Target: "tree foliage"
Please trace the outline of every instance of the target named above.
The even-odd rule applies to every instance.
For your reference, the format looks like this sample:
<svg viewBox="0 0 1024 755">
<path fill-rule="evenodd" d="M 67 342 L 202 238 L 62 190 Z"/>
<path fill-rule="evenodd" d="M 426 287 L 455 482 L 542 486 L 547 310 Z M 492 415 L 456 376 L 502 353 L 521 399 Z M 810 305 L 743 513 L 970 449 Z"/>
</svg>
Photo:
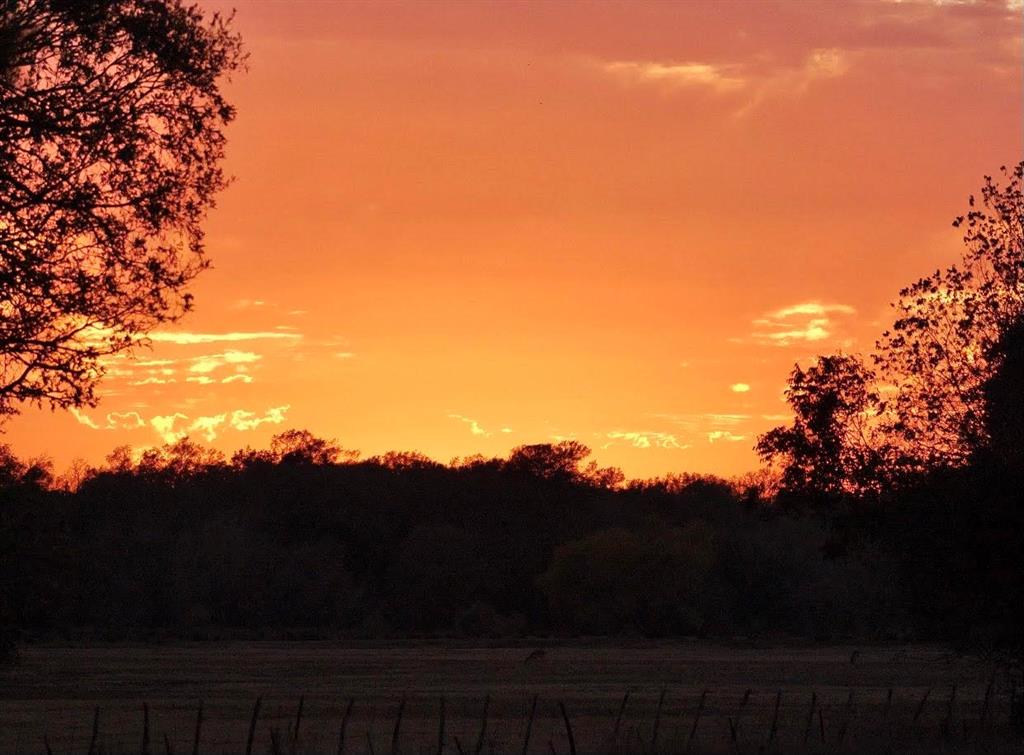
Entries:
<svg viewBox="0 0 1024 755">
<path fill-rule="evenodd" d="M 999 464 L 1019 475 L 1024 472 L 1024 319 L 1005 332 L 998 346 L 1000 361 L 995 373 L 985 382 L 983 389 L 985 413 L 985 431 L 987 443 L 980 453 L 990 455 Z"/>
<path fill-rule="evenodd" d="M 1004 184 L 986 175 L 979 200 L 970 196 L 968 213 L 955 219 L 952 225 L 963 229 L 964 252 L 960 263 L 921 279 L 901 291 L 895 304 L 897 319 L 877 344 L 876 361 L 881 378 L 894 390 L 882 407 L 891 439 L 922 469 L 966 462 L 974 451 L 987 442 L 984 385 L 1000 365 L 1002 337 L 1024 317 L 1024 161 L 1012 169 L 1001 168 Z"/>
<path fill-rule="evenodd" d="M 1017 343 L 1024 318 L 1024 161 L 1011 170 L 1003 167 L 1004 184 L 986 175 L 979 200 L 970 196 L 968 214 L 955 218 L 953 225 L 963 229 L 964 251 L 960 262 L 903 288 L 895 304 L 897 319 L 877 343 L 871 368 L 854 356 L 828 356 L 806 369 L 795 367 L 785 395 L 796 416 L 792 426 L 772 429 L 760 438 L 756 449 L 764 459 L 781 465 L 783 490 L 805 497 L 856 494 L 890 488 L 941 467 L 964 465 L 990 444 L 993 432 L 1003 432 L 1002 418 L 989 416 L 1011 411 L 1016 388 L 993 380 Z"/>
<path fill-rule="evenodd" d="M 201 222 L 227 180 L 220 166 L 225 150 L 224 128 L 235 116 L 221 89 L 222 80 L 244 63 L 240 40 L 223 17 L 204 13 L 177 0 L 6 0 L 0 4 L 0 413 L 12 413 L 23 400 L 62 406 L 92 403 L 104 356 L 127 349 L 157 324 L 178 318 L 192 306 L 187 284 L 206 267 Z"/>
<path fill-rule="evenodd" d="M 860 359 L 845 354 L 819 357 L 816 363 L 805 369 L 795 365 L 784 395 L 794 414 L 792 426 L 775 428 L 759 438 L 756 448 L 760 456 L 769 462 L 779 461 L 783 467 L 779 484 L 790 500 L 819 497 L 826 501 L 842 495 L 859 493 L 872 488 L 876 481 L 880 458 L 874 447 L 872 420 L 879 399 L 872 386 L 873 374 Z"/>
</svg>

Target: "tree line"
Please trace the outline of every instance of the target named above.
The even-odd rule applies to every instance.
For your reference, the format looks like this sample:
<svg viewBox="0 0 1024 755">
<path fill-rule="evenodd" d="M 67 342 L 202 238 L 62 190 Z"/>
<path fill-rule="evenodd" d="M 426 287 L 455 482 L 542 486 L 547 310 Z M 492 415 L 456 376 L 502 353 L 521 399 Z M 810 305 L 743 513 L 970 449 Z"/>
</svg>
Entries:
<svg viewBox="0 0 1024 755">
<path fill-rule="evenodd" d="M 72 490 L 56 484 L 45 465 L 23 463 L 7 452 L 0 468 L 3 624 L 27 638 L 370 637 L 417 636 L 511 637 L 529 635 L 718 636 L 776 633 L 813 638 L 856 636 L 900 637 L 920 629 L 901 610 L 902 600 L 885 556 L 854 553 L 825 557 L 830 533 L 816 520 L 784 515 L 773 506 L 760 481 L 685 475 L 625 484 L 620 473 L 586 462 L 590 450 L 576 442 L 521 446 L 504 458 L 476 457 L 442 465 L 415 453 L 393 453 L 363 460 L 305 431 L 278 434 L 267 451 L 240 450 L 229 460 L 186 439 L 133 460 L 124 448 L 113 452 L 104 466 L 87 471 Z"/>
</svg>

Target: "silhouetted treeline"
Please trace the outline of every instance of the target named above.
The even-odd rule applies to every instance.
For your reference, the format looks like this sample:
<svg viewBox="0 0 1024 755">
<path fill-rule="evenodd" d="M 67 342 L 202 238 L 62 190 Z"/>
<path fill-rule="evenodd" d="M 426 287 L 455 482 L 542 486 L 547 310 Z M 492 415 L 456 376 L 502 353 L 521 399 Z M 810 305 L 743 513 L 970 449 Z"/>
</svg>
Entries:
<svg viewBox="0 0 1024 755">
<path fill-rule="evenodd" d="M 773 514 L 758 488 L 696 475 L 624 485 L 618 472 L 584 465 L 587 449 L 575 442 L 520 447 L 506 459 L 472 459 L 445 466 L 414 454 L 396 454 L 360 461 L 307 433 L 289 432 L 275 438 L 275 451 L 241 451 L 230 463 L 186 440 L 134 462 L 120 450 L 105 469 L 88 471 L 75 490 L 56 490 L 45 469 L 6 457 L 2 481 L 4 622 L 27 636 L 123 638 L 249 636 L 511 636 L 535 634 L 671 636 L 781 633 L 816 638 L 851 635 L 900 636 L 916 630 L 901 608 L 905 600 L 885 557 L 863 553 L 827 557 L 828 532 L 820 521 Z"/>
</svg>

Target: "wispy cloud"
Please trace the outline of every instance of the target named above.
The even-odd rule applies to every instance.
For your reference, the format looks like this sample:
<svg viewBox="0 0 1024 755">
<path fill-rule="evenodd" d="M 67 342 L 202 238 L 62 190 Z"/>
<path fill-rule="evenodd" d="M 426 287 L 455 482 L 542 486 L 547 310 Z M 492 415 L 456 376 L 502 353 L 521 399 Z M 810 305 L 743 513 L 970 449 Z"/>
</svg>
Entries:
<svg viewBox="0 0 1024 755">
<path fill-rule="evenodd" d="M 164 442 L 169 444 L 174 443 L 188 436 L 197 434 L 202 436 L 207 442 L 211 442 L 218 437 L 218 428 L 226 422 L 227 414 L 221 414 L 210 416 L 201 416 L 189 421 L 189 417 L 182 413 L 174 413 L 174 414 L 151 417 L 150 424 Z M 179 428 L 179 422 L 183 423 Z"/>
<path fill-rule="evenodd" d="M 190 433 L 199 432 L 209 442 L 217 438 L 217 428 L 224 424 L 227 418 L 226 413 L 213 416 L 202 416 L 193 421 L 188 428 Z"/>
<path fill-rule="evenodd" d="M 178 382 L 173 378 L 166 378 L 154 376 L 151 376 L 146 378 L 131 382 L 130 385 L 135 386 L 158 385 L 172 384 Z"/>
<path fill-rule="evenodd" d="M 700 416 L 713 426 L 720 427 L 733 427 L 749 420 L 751 415 L 745 414 L 719 413 L 705 413 Z"/>
<path fill-rule="evenodd" d="M 269 408 L 261 417 L 252 412 L 241 410 L 237 410 L 231 413 L 230 420 L 230 425 L 234 428 L 241 431 L 253 430 L 263 424 L 279 424 L 284 421 L 285 415 L 291 406 L 287 404 L 281 406 Z"/>
<path fill-rule="evenodd" d="M 267 306 L 267 301 L 260 299 L 250 299 L 244 298 L 236 301 L 234 305 L 235 309 L 241 309 L 258 308 Z"/>
<path fill-rule="evenodd" d="M 669 63 L 653 61 L 618 61 L 606 63 L 603 67 L 606 72 L 629 80 L 657 82 L 678 86 L 698 86 L 709 87 L 718 91 L 732 91 L 743 87 L 748 83 L 745 79 L 730 72 L 730 67 L 700 62 Z"/>
<path fill-rule="evenodd" d="M 185 430 L 178 431 L 174 429 L 176 424 L 179 420 L 187 420 L 188 416 L 181 413 L 176 413 L 169 415 L 163 415 L 152 417 L 149 423 L 165 443 L 174 443 L 186 436 L 189 432 Z"/>
<path fill-rule="evenodd" d="M 78 409 L 72 406 L 70 413 L 80 423 L 94 430 L 131 430 L 140 428 L 145 426 L 145 422 L 139 413 L 133 411 L 129 412 L 110 412 L 105 415 L 102 425 Z"/>
<path fill-rule="evenodd" d="M 228 365 L 245 365 L 258 361 L 262 358 L 259 354 L 249 351 L 228 350 L 222 353 L 202 356 L 193 359 L 188 371 L 195 373 L 209 373 Z"/>
<path fill-rule="evenodd" d="M 664 420 L 690 431 L 700 431 L 704 428 L 734 427 L 749 420 L 751 415 L 739 413 L 718 413 L 706 412 L 704 413 L 661 413 L 650 415 L 658 419 Z"/>
<path fill-rule="evenodd" d="M 491 433 L 483 429 L 476 420 L 459 414 L 448 414 L 449 418 L 458 420 L 468 425 L 470 432 L 474 435 L 486 437 L 490 437 Z"/>
<path fill-rule="evenodd" d="M 87 415 L 83 413 L 75 407 L 71 407 L 70 412 L 75 419 L 80 423 L 92 429 L 101 429 L 99 425 L 91 418 Z"/>
<path fill-rule="evenodd" d="M 680 443 L 675 435 L 668 433 L 652 431 L 613 431 L 605 434 L 612 441 L 623 440 L 629 442 L 633 447 L 646 449 L 654 447 L 665 449 L 686 449 L 690 446 Z M 608 443 L 603 447 L 608 448 L 613 443 Z"/>
<path fill-rule="evenodd" d="M 754 342 L 764 345 L 787 346 L 797 343 L 807 343 L 824 341 L 834 336 L 835 328 L 835 315 L 852 316 L 856 311 L 853 307 L 843 304 L 808 301 L 780 308 L 754 320 L 752 324 L 758 327 L 751 335 Z"/>
<path fill-rule="evenodd" d="M 653 415 L 675 424 L 684 430 L 687 439 L 706 439 L 709 444 L 722 441 L 735 442 L 747 439 L 757 429 L 752 426 L 753 415 L 741 413 L 695 413 L 691 414 L 665 414 Z"/>
<path fill-rule="evenodd" d="M 193 418 L 180 412 L 152 417 L 148 423 L 165 443 L 173 443 L 193 434 L 199 434 L 208 442 L 215 440 L 223 427 L 230 427 L 238 431 L 247 431 L 252 430 L 264 424 L 282 424 L 290 405 L 269 408 L 262 416 L 247 410 L 236 410 L 213 415 L 200 416 Z"/>
<path fill-rule="evenodd" d="M 719 95 L 738 95 L 741 105 L 734 115 L 741 117 L 751 112 L 766 100 L 784 97 L 801 96 L 814 82 L 841 77 L 848 72 L 852 64 L 850 51 L 834 47 L 811 49 L 798 64 L 772 63 L 768 61 L 698 61 L 632 60 L 606 61 L 599 64 L 604 73 L 625 82 L 640 85 L 656 85 L 681 90 L 703 89 Z"/>
<path fill-rule="evenodd" d="M 782 346 L 788 346 L 795 341 L 814 342 L 828 339 L 832 333 L 830 329 L 831 322 L 827 317 L 809 320 L 803 327 L 764 333 L 754 333 L 754 338 L 760 341 Z"/>
<path fill-rule="evenodd" d="M 185 345 L 205 344 L 223 342 L 233 342 L 263 340 L 298 340 L 302 338 L 302 334 L 276 331 L 257 331 L 255 332 L 201 333 L 183 332 L 158 332 L 152 333 L 147 337 L 154 342 L 162 342 Z"/>
<path fill-rule="evenodd" d="M 708 443 L 714 443 L 718 441 L 737 442 L 747 439 L 745 435 L 736 434 L 725 430 L 718 430 L 707 433 Z"/>
<path fill-rule="evenodd" d="M 854 314 L 856 310 L 848 305 L 834 303 L 828 304 L 817 301 L 809 301 L 781 308 L 767 314 L 766 317 L 772 320 L 785 319 L 802 315 L 818 317 L 834 313 L 847 314 Z"/>
</svg>

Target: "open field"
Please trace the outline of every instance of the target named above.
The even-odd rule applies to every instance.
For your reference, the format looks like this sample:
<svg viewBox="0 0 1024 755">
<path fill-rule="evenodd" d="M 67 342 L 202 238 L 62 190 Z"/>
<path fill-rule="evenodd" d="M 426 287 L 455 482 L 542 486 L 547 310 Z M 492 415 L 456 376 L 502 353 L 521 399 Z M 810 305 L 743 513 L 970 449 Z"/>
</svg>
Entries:
<svg viewBox="0 0 1024 755">
<path fill-rule="evenodd" d="M 426 643 L 402 646 L 339 646 L 330 644 L 273 642 L 131 647 L 25 647 L 16 665 L 0 673 L 0 752 L 44 752 L 44 736 L 55 752 L 88 752 L 95 709 L 100 708 L 96 752 L 139 752 L 144 738 L 143 704 L 148 707 L 150 751 L 192 752 L 198 702 L 203 701 L 201 752 L 244 752 L 256 696 L 262 696 L 253 752 L 271 752 L 274 730 L 282 752 L 290 752 L 299 698 L 304 697 L 296 752 L 337 752 L 341 718 L 350 699 L 354 700 L 346 731 L 345 752 L 391 752 L 398 710 L 403 708 L 396 749 L 409 753 L 438 751 L 441 697 L 445 705 L 444 742 L 446 752 L 473 751 L 521 752 L 533 695 L 539 697 L 530 736 L 530 752 L 570 752 L 569 736 L 558 703 L 565 704 L 578 752 L 707 751 L 870 751 L 876 748 L 921 751 L 974 749 L 982 742 L 1007 744 L 1011 686 L 981 661 L 951 657 L 928 647 L 795 647 L 737 648 L 696 643 L 548 646 L 527 660 L 537 645 L 491 648 Z M 629 695 L 614 744 L 611 739 L 626 691 Z M 486 729 L 481 740 L 484 704 L 489 696 Z"/>
</svg>

